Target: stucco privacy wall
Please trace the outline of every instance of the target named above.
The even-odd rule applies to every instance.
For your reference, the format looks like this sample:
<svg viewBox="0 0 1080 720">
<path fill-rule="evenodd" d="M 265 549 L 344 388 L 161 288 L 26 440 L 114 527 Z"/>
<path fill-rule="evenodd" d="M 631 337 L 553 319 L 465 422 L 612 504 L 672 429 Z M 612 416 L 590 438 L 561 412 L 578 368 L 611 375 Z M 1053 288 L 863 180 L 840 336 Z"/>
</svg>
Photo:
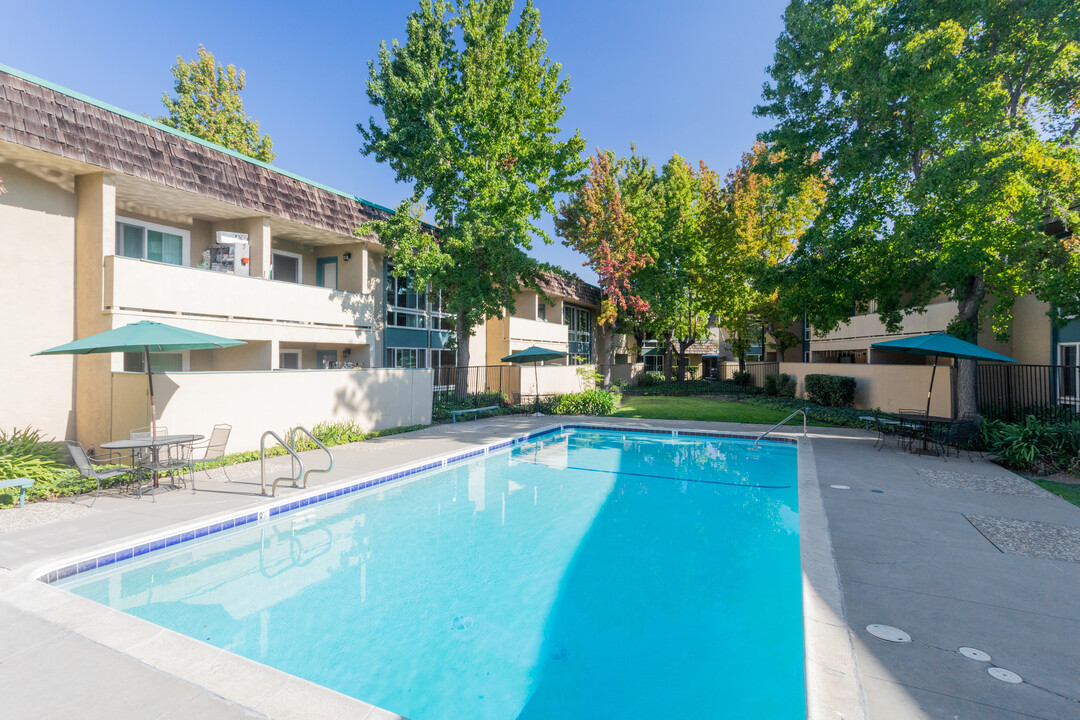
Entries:
<svg viewBox="0 0 1080 720">
<path fill-rule="evenodd" d="M 0 380 L 0 429 L 31 426 L 60 439 L 74 435 L 75 421 L 72 411 L 74 386 L 74 359 L 70 356 L 31 357 L 35 352 L 71 341 L 74 327 L 74 258 L 76 199 L 74 193 L 65 191 L 9 164 L 0 163 L 0 170 L 7 192 L 0 195 L 0 305 L 3 309 L 4 358 Z"/>
<path fill-rule="evenodd" d="M 856 379 L 855 407 L 866 409 L 878 408 L 887 412 L 896 412 L 902 409 L 925 409 L 928 389 L 930 385 L 932 365 L 900 365 L 833 363 L 802 363 L 784 362 L 779 364 L 779 372 L 789 374 L 797 379 L 800 397 L 805 397 L 805 376 L 809 374 L 824 374 L 852 377 Z M 952 417 L 952 380 L 950 367 L 941 365 L 937 368 L 930 411 L 933 416 Z"/>
<path fill-rule="evenodd" d="M 574 393 L 583 390 L 583 380 L 576 370 L 580 368 L 589 373 L 596 373 L 595 365 L 570 366 L 560 365 L 539 366 L 534 370 L 531 364 L 522 364 L 520 374 L 520 394 L 526 397 L 530 397 L 537 394 L 537 382 L 540 395 Z"/>
<path fill-rule="evenodd" d="M 237 372 L 154 374 L 154 385 L 158 422 L 174 433 L 192 433 L 208 435 L 214 423 L 226 423 L 234 426 L 228 448 L 230 452 L 258 449 L 261 435 L 267 430 L 282 431 L 299 424 L 311 429 L 322 421 L 353 420 L 369 431 L 413 424 L 431 424 L 433 371 L 377 368 L 365 370 Z M 148 426 L 147 378 L 137 373 L 112 373 L 113 414 L 110 437 L 125 438 L 131 429 Z"/>
</svg>

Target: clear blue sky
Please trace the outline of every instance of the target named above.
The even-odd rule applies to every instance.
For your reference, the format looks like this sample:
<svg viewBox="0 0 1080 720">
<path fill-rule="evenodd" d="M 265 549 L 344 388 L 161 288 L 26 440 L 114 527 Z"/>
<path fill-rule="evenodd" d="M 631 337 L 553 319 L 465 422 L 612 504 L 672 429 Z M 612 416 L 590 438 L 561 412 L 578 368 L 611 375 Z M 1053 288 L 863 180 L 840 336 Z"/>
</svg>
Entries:
<svg viewBox="0 0 1080 720">
<path fill-rule="evenodd" d="M 417 6 L 415 0 L 372 0 L 297 2 L 231 0 L 155 3 L 112 0 L 106 4 L 42 0 L 5 4 L 0 62 L 136 113 L 162 114 L 161 93 L 173 90 L 170 69 L 178 55 L 191 59 L 201 42 L 222 62 L 246 69 L 245 109 L 273 138 L 277 167 L 393 208 L 409 190 L 395 185 L 392 171 L 359 153 L 360 139 L 354 125 L 373 114 L 366 96 L 367 61 L 376 55 L 380 40 L 404 39 L 405 16 Z M 659 167 L 676 151 L 696 164 L 699 158 L 721 173 L 733 166 L 767 122 L 752 116 L 782 24 L 783 0 L 730 1 L 726 0 L 536 0 L 551 58 L 562 64 L 574 89 L 565 99 L 564 130 L 580 128 L 590 153 L 597 146 L 628 154 L 631 141 Z M 533 254 L 594 281 L 596 277 L 556 237 L 554 245 L 535 244 Z M 550 231 L 550 217 L 540 223 Z"/>
</svg>

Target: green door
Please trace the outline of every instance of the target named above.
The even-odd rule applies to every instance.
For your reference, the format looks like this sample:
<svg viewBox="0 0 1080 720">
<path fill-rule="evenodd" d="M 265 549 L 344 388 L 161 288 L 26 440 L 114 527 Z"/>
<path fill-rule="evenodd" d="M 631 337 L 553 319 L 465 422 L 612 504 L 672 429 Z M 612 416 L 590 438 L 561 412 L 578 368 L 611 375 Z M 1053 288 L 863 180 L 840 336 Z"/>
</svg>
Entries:
<svg viewBox="0 0 1080 720">
<path fill-rule="evenodd" d="M 318 258 L 316 268 L 316 285 L 331 289 L 337 289 L 338 284 L 337 271 L 337 257 L 331 257 L 329 258 Z"/>
</svg>

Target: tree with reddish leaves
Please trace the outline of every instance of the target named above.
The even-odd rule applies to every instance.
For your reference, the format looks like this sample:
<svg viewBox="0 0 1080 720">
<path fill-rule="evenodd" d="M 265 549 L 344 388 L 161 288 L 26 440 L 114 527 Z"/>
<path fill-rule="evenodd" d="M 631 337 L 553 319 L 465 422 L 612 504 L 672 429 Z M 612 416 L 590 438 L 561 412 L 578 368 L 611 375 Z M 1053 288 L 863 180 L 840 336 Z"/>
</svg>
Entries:
<svg viewBox="0 0 1080 720">
<path fill-rule="evenodd" d="M 597 273 L 603 294 L 598 322 L 598 343 L 604 369 L 604 387 L 610 384 L 610 368 L 614 360 L 614 333 L 626 319 L 643 317 L 650 309 L 649 302 L 634 291 L 633 276 L 653 260 L 643 248 L 642 229 L 629 202 L 624 197 L 623 186 L 632 170 L 633 159 L 616 158 L 614 152 L 598 150 L 590 159 L 589 171 L 584 183 L 577 189 L 568 202 L 561 203 L 555 222 L 556 231 L 566 245 L 588 257 L 586 264 Z"/>
</svg>

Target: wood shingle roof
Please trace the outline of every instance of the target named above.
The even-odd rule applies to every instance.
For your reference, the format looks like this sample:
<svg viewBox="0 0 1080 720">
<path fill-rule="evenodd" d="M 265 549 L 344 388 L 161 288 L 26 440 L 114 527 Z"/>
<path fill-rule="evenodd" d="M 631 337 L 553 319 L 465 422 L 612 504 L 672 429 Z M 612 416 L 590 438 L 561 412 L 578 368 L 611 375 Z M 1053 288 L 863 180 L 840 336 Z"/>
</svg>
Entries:
<svg viewBox="0 0 1080 720">
<path fill-rule="evenodd" d="M 389 217 L 390 210 L 315 184 L 239 154 L 42 81 L 37 81 L 0 66 L 0 140 L 28 147 L 101 168 L 232 204 L 251 211 L 252 215 L 269 215 L 350 236 L 356 227 L 369 220 Z"/>
</svg>

